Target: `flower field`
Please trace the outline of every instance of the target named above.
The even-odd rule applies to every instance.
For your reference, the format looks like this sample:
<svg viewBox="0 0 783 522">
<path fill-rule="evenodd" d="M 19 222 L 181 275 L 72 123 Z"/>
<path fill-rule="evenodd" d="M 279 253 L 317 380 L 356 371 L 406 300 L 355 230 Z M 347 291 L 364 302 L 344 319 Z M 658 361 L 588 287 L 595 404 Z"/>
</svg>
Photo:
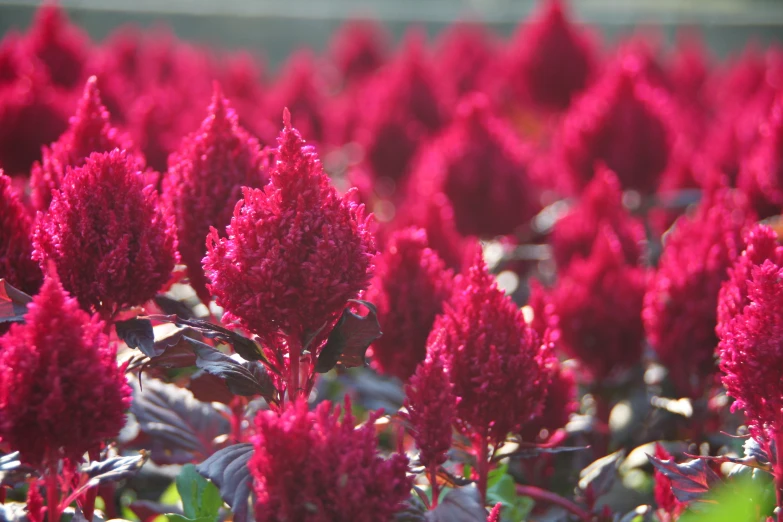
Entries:
<svg viewBox="0 0 783 522">
<path fill-rule="evenodd" d="M 120 28 L 96 43 L 55 4 L 40 7 L 29 30 L 5 34 L 0 41 L 0 521 L 17 522 L 386 522 L 783 522 L 783 127 L 783 48 L 750 45 L 739 56 L 714 58 L 695 32 L 683 32 L 671 47 L 642 32 L 609 45 L 595 29 L 575 23 L 564 0 L 544 0 L 508 39 L 477 23 L 455 23 L 434 40 L 412 27 L 397 46 L 379 23 L 355 20 L 340 28 L 325 50 L 296 50 L 275 73 L 250 51 L 230 52 L 182 41 L 164 29 Z"/>
</svg>

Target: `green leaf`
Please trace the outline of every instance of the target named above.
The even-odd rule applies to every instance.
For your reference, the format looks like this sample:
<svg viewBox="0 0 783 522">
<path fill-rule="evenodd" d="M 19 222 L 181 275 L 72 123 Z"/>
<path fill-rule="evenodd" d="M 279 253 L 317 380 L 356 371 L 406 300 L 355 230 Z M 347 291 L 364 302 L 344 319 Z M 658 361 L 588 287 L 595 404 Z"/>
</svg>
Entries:
<svg viewBox="0 0 783 522">
<path fill-rule="evenodd" d="M 488 478 L 487 501 L 489 505 L 493 506 L 498 503 L 504 504 L 501 513 L 503 522 L 520 522 L 524 520 L 532 508 L 534 503 L 530 498 L 516 495 L 516 485 L 513 477 L 507 474 L 508 466 L 504 464 L 490 472 Z"/>
<path fill-rule="evenodd" d="M 187 521 L 200 522 L 213 522 L 217 517 L 223 502 L 216 486 L 204 478 L 196 471 L 196 467 L 191 464 L 186 464 L 176 479 L 176 487 L 182 502 L 184 516 L 171 514 L 167 516 L 170 522 L 183 522 Z"/>
<path fill-rule="evenodd" d="M 771 515 L 774 508 L 774 495 L 771 484 L 747 479 L 730 482 L 712 492 L 704 499 L 708 502 L 694 505 L 679 518 L 680 522 L 756 522 L 766 516 Z"/>
</svg>

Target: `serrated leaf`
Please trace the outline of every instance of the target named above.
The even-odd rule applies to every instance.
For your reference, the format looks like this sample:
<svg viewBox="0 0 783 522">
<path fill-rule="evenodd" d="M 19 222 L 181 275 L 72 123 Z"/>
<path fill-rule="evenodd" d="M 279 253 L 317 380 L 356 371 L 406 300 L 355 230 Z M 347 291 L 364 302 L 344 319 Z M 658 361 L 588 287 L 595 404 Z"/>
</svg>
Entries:
<svg viewBox="0 0 783 522">
<path fill-rule="evenodd" d="M 351 300 L 351 302 L 360 304 L 368 309 L 368 314 L 363 317 L 356 314 L 349 307 L 344 310 L 341 317 L 331 332 L 318 358 L 315 369 L 319 373 L 326 373 L 337 365 L 346 368 L 360 367 L 366 365 L 365 356 L 366 350 L 375 339 L 379 338 L 382 334 L 377 317 L 377 308 L 370 302 L 359 300 Z"/>
<path fill-rule="evenodd" d="M 427 512 L 424 517 L 427 522 L 486 522 L 487 517 L 487 513 L 481 501 L 481 496 L 475 486 L 468 486 L 449 491 L 435 509 Z"/>
<path fill-rule="evenodd" d="M 275 394 L 276 389 L 264 366 L 258 362 L 252 361 L 238 362 L 231 357 L 199 341 L 186 337 L 182 338 L 188 342 L 196 355 L 196 366 L 212 375 L 222 378 L 232 393 L 243 396 L 252 396 L 261 395 L 270 403 L 276 402 Z"/>
<path fill-rule="evenodd" d="M 701 459 L 694 459 L 678 465 L 673 459 L 662 460 L 648 454 L 647 456 L 653 466 L 665 476 L 671 480 L 672 491 L 677 500 L 687 503 L 700 500 L 709 492 L 711 488 L 722 483 L 720 477 L 711 469 L 706 461 Z"/>
<path fill-rule="evenodd" d="M 246 522 L 248 518 L 250 497 L 252 481 L 248 463 L 253 454 L 253 445 L 249 443 L 240 443 L 222 449 L 216 452 L 209 458 L 196 467 L 198 473 L 212 481 L 219 489 L 221 498 L 232 508 L 235 522 Z"/>
<path fill-rule="evenodd" d="M 13 322 L 22 322 L 27 311 L 27 305 L 32 301 L 32 297 L 11 285 L 4 279 L 0 277 L 0 323 Z"/>
<path fill-rule="evenodd" d="M 115 324 L 115 329 L 118 336 L 129 348 L 138 349 L 151 358 L 156 357 L 161 354 L 156 350 L 154 334 L 152 323 L 149 319 L 137 317 L 123 321 L 117 321 Z"/>
<path fill-rule="evenodd" d="M 175 481 L 183 506 L 184 517 L 191 520 L 199 520 L 204 519 L 212 521 L 216 519 L 223 503 L 218 490 L 213 483 L 208 481 L 198 473 L 195 466 L 187 463 L 182 469 Z"/>
<path fill-rule="evenodd" d="M 578 485 L 582 491 L 586 491 L 591 488 L 593 498 L 597 499 L 610 491 L 616 480 L 618 467 L 625 458 L 625 454 L 624 450 L 620 450 L 597 460 L 590 464 L 580 472 L 580 479 Z"/>
<path fill-rule="evenodd" d="M 133 381 L 134 396 L 130 411 L 136 417 L 141 431 L 150 437 L 152 444 L 152 460 L 158 464 L 183 463 L 205 459 L 215 450 L 215 439 L 230 432 L 230 422 L 210 404 L 197 401 L 189 390 L 154 379 L 145 379 L 143 391 Z"/>
</svg>

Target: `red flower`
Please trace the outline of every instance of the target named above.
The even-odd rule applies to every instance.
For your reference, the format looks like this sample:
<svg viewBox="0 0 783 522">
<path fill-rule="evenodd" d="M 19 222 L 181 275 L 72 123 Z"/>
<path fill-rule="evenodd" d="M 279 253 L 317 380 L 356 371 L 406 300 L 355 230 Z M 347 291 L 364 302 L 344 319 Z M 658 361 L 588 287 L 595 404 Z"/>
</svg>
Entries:
<svg viewBox="0 0 783 522">
<path fill-rule="evenodd" d="M 567 18 L 561 0 L 550 0 L 541 3 L 542 8 L 532 21 L 526 20 L 520 24 L 515 40 L 511 45 L 510 54 L 506 68 L 510 77 L 509 81 L 516 98 L 544 109 L 560 111 L 567 109 L 573 97 L 587 86 L 595 71 L 598 59 L 595 44 L 589 36 L 579 31 Z"/>
<path fill-rule="evenodd" d="M 32 259 L 33 246 L 31 237 L 32 223 L 22 203 L 12 188 L 12 180 L 0 171 L 0 278 L 6 279 L 10 284 L 31 295 L 37 293 L 43 280 L 41 271 L 37 262 Z"/>
<path fill-rule="evenodd" d="M 444 83 L 449 92 L 449 99 L 455 100 L 470 93 L 483 91 L 493 79 L 493 72 L 497 63 L 497 56 L 499 49 L 499 45 L 494 36 L 490 34 L 484 26 L 476 23 L 458 23 L 445 30 L 439 38 L 435 59 L 435 66 L 440 76 L 445 79 Z"/>
<path fill-rule="evenodd" d="M 428 198 L 435 193 L 442 192 L 447 195 L 454 209 L 457 228 L 461 234 L 488 237 L 511 234 L 518 227 L 533 217 L 540 209 L 536 188 L 531 181 L 529 174 L 533 158 L 531 149 L 517 139 L 512 129 L 491 113 L 485 95 L 475 94 L 465 99 L 458 108 L 456 117 L 439 138 L 423 154 L 423 159 L 416 169 L 415 191 L 411 198 Z"/>
<path fill-rule="evenodd" d="M 256 418 L 255 453 L 248 464 L 254 479 L 256 499 L 256 521 L 261 522 L 283 520 L 317 522 L 373 522 L 390 520 L 409 496 L 412 480 L 406 477 L 408 461 L 404 455 L 396 454 L 385 460 L 378 454 L 374 423 L 379 414 L 373 414 L 362 427 L 355 429 L 349 401 L 347 399 L 344 416 L 341 423 L 339 407 L 332 412 L 328 402 L 321 403 L 314 412 L 308 412 L 306 401 L 293 402 L 281 415 L 270 411 L 260 412 Z"/>
<path fill-rule="evenodd" d="M 444 262 L 428 246 L 426 231 L 412 227 L 392 234 L 383 253 L 379 256 L 375 278 L 365 298 L 377 306 L 379 320 L 385 334 L 373 343 L 373 360 L 382 373 L 393 375 L 406 382 L 426 356 L 426 343 L 436 316 L 442 311 L 444 301 L 451 296 L 453 273 L 445 267 Z"/>
<path fill-rule="evenodd" d="M 658 508 L 657 513 L 662 522 L 671 522 L 677 519 L 687 506 L 687 504 L 679 501 L 675 496 L 672 490 L 672 480 L 656 469 L 654 472 L 654 497 Z M 672 455 L 660 444 L 656 442 L 655 447 L 655 457 L 661 460 L 669 460 L 673 459 Z"/>
<path fill-rule="evenodd" d="M 629 264 L 626 260 L 619 240 L 609 226 L 602 226 L 589 257 L 575 260 L 562 272 L 556 285 L 539 302 L 550 306 L 553 314 L 557 316 L 560 335 L 557 345 L 569 356 L 577 358 L 594 382 L 600 382 L 617 372 L 630 367 L 639 361 L 642 353 L 644 332 L 641 315 L 646 279 L 645 269 Z"/>
<path fill-rule="evenodd" d="M 744 254 L 736 263 L 732 278 L 724 287 L 731 286 L 737 276 L 750 277 L 743 282 L 746 289 L 746 304 L 734 318 L 719 330 L 720 342 L 718 350 L 722 380 L 728 395 L 735 399 L 731 411 L 744 410 L 751 433 L 770 456 L 775 454 L 771 443 L 775 441 L 778 452 L 783 440 L 783 351 L 783 289 L 780 282 L 783 277 L 783 266 L 778 259 L 762 259 L 757 263 Z M 748 250 L 757 241 L 756 237 L 775 238 L 774 233 L 759 224 L 748 239 Z M 777 478 L 783 472 L 778 465 L 772 464 Z M 780 251 L 778 247 L 774 252 L 776 258 Z"/>
<path fill-rule="evenodd" d="M 747 193 L 760 218 L 764 218 L 779 214 L 783 208 L 783 95 L 779 95 L 770 109 L 767 120 L 759 128 L 758 144 L 741 165 L 737 185 Z"/>
<path fill-rule="evenodd" d="M 261 188 L 267 181 L 267 157 L 262 152 L 258 142 L 239 126 L 237 116 L 217 86 L 206 118 L 199 129 L 185 138 L 179 150 L 170 156 L 168 173 L 163 182 L 164 189 L 163 198 L 175 217 L 182 260 L 187 267 L 190 283 L 203 302 L 208 303 L 210 299 L 201 262 L 206 252 L 206 238 L 212 226 L 222 229 L 229 224 L 235 204 L 242 197 L 242 187 Z"/>
<path fill-rule="evenodd" d="M 603 166 L 599 166 L 594 177 L 583 191 L 580 201 L 564 216 L 556 222 L 552 234 L 551 241 L 554 258 L 560 270 L 565 270 L 574 259 L 588 257 L 596 237 L 602 227 L 607 226 L 614 232 L 620 244 L 624 258 L 627 263 L 635 265 L 639 263 L 642 252 L 640 244 L 645 238 L 644 225 L 637 219 L 632 217 L 622 204 L 622 191 L 618 180 L 614 173 Z"/>
<path fill-rule="evenodd" d="M 502 503 L 498 502 L 492 509 L 487 519 L 487 522 L 501 522 L 500 514 L 501 514 Z"/>
<path fill-rule="evenodd" d="M 125 412 L 130 405 L 131 391 L 125 379 L 123 370 L 117 366 L 114 346 L 109 345 L 104 323 L 80 310 L 77 301 L 68 296 L 55 275 L 46 279 L 40 292 L 29 306 L 24 324 L 14 324 L 9 333 L 0 338 L 0 438 L 12 448 L 19 451 L 24 462 L 40 468 L 53 465 L 62 457 L 78 463 L 85 452 L 95 449 L 105 440 L 116 436 L 125 423 Z"/>
<path fill-rule="evenodd" d="M 555 362 L 553 366 L 551 380 L 547 388 L 547 394 L 541 413 L 523 425 L 520 434 L 523 441 L 535 443 L 546 442 L 558 430 L 565 427 L 569 421 L 572 414 L 578 410 L 577 390 L 575 377 L 572 371 Z"/>
<path fill-rule="evenodd" d="M 649 282 L 645 296 L 643 316 L 648 339 L 664 365 L 668 368 L 677 391 L 684 396 L 699 398 L 711 381 L 716 369 L 713 356 L 717 340 L 715 332 L 718 295 L 722 282 L 727 279 L 727 270 L 742 251 L 743 232 L 753 221 L 744 196 L 724 189 L 707 196 L 693 216 L 680 218 L 672 232 L 666 236 L 664 249 L 656 272 Z"/>
<path fill-rule="evenodd" d="M 407 411 L 404 415 L 409 425 L 414 439 L 419 450 L 419 461 L 432 475 L 447 459 L 447 453 L 451 447 L 452 439 L 452 426 L 456 419 L 456 399 L 453 393 L 453 387 L 446 372 L 443 360 L 431 353 L 417 368 L 405 389 L 406 393 L 405 406 Z"/>
<path fill-rule="evenodd" d="M 84 72 L 89 49 L 89 40 L 86 34 L 79 28 L 70 23 L 66 14 L 62 8 L 55 4 L 44 4 L 38 10 L 29 32 L 25 39 L 25 43 L 32 55 L 36 56 L 45 66 L 52 81 L 55 85 L 69 89 L 76 88 L 84 79 Z"/>
<path fill-rule="evenodd" d="M 480 249 L 477 245 L 473 263 L 464 277 L 459 279 L 452 298 L 445 306 L 444 313 L 436 319 L 427 344 L 433 358 L 442 358 L 458 400 L 456 425 L 464 433 L 474 438 L 479 446 L 489 443 L 499 445 L 511 431 L 516 431 L 541 412 L 550 378 L 553 357 L 549 346 L 543 346 L 538 334 L 526 324 L 521 312 L 510 298 L 505 296 L 487 270 Z"/>
<path fill-rule="evenodd" d="M 82 166 L 92 152 L 107 152 L 115 148 L 132 150 L 130 140 L 111 125 L 109 121 L 110 115 L 102 104 L 96 78 L 92 76 L 88 80 L 74 116 L 70 118 L 68 129 L 59 139 L 48 147 L 44 146 L 42 150 L 42 162 L 34 163 L 31 173 L 32 201 L 35 208 L 42 211 L 47 210 L 52 198 L 52 190 L 59 189 L 68 168 Z"/>
<path fill-rule="evenodd" d="M 209 287 L 225 311 L 225 321 L 237 320 L 245 327 L 270 342 L 284 335 L 289 342 L 301 342 L 304 334 L 317 332 L 337 318 L 349 301 L 366 288 L 371 278 L 372 258 L 376 251 L 363 206 L 352 202 L 352 190 L 341 199 L 331 185 L 313 148 L 306 145 L 299 132 L 291 126 L 289 113 L 284 111 L 284 128 L 278 139 L 279 145 L 275 163 L 270 172 L 270 181 L 264 190 L 245 188 L 243 198 L 237 203 L 225 239 L 213 228 L 207 240 L 207 254 L 203 261 L 206 274 L 211 282 Z"/>
<path fill-rule="evenodd" d="M 350 21 L 341 26 L 330 41 L 330 56 L 341 76 L 343 87 L 361 82 L 369 77 L 374 73 L 387 61 L 389 37 L 384 27 L 374 21 L 361 21 Z"/>
<path fill-rule="evenodd" d="M 125 152 L 116 149 L 110 152 L 92 154 L 83 166 L 70 170 L 67 174 L 68 183 L 55 193 L 48 214 L 39 214 L 34 233 L 34 257 L 43 263 L 53 261 L 66 289 L 74 295 L 84 309 L 99 312 L 108 319 L 124 308 L 140 305 L 151 299 L 169 279 L 177 259 L 175 225 L 157 207 L 157 194 L 152 186 L 144 186 L 144 177 L 136 161 Z"/>
</svg>

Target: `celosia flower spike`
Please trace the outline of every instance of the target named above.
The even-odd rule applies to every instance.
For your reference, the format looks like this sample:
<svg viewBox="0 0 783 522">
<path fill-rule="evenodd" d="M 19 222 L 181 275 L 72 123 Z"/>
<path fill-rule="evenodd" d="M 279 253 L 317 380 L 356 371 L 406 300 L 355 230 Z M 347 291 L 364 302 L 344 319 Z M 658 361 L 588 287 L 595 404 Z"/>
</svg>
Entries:
<svg viewBox="0 0 783 522">
<path fill-rule="evenodd" d="M 86 82 L 82 97 L 79 102 L 75 115 L 70 118 L 68 129 L 57 141 L 42 149 L 42 161 L 34 163 L 31 172 L 32 203 L 35 209 L 43 211 L 47 210 L 52 198 L 52 190 L 59 189 L 68 167 L 81 167 L 92 152 L 107 152 L 115 148 L 125 149 L 131 151 L 133 147 L 128 137 L 110 125 L 110 115 L 102 103 L 96 77 L 92 76 Z"/>
<path fill-rule="evenodd" d="M 270 411 L 260 412 L 256 418 L 256 435 L 253 440 L 255 452 L 248 465 L 253 476 L 256 498 L 256 521 L 270 522 L 283 520 L 317 522 L 373 522 L 390 520 L 409 496 L 412 480 L 406 476 L 408 461 L 404 455 L 398 453 L 385 460 L 378 454 L 374 423 L 379 414 L 372 414 L 362 427 L 355 429 L 348 399 L 342 421 L 339 407 L 332 412 L 329 402 L 322 402 L 314 412 L 308 412 L 307 401 L 301 400 L 289 405 L 281 415 Z"/>
<path fill-rule="evenodd" d="M 685 509 L 688 504 L 678 501 L 672 490 L 672 480 L 656 469 L 654 472 L 654 497 L 658 508 L 657 511 L 658 518 L 663 522 L 674 522 Z M 661 460 L 670 460 L 674 458 L 661 444 L 655 443 L 655 457 Z"/>
<path fill-rule="evenodd" d="M 37 262 L 32 259 L 33 248 L 31 235 L 32 231 L 32 223 L 22 203 L 12 187 L 12 180 L 0 171 L 0 278 L 6 279 L 10 284 L 31 295 L 37 293 L 43 279 L 42 274 Z"/>
<path fill-rule="evenodd" d="M 267 182 L 268 161 L 257 140 L 250 136 L 238 123 L 238 117 L 216 84 L 208 115 L 198 130 L 185 138 L 179 150 L 169 157 L 169 171 L 163 182 L 163 200 L 175 217 L 182 260 L 187 267 L 190 283 L 202 301 L 208 303 L 210 299 L 201 262 L 206 252 L 205 240 L 212 226 L 221 229 L 225 228 L 230 222 L 234 207 L 242 195 L 242 187 L 260 188 Z"/>
<path fill-rule="evenodd" d="M 130 404 L 131 391 L 125 380 L 124 373 L 117 365 L 115 350 L 104 333 L 105 326 L 96 315 L 92 317 L 80 309 L 76 300 L 69 297 L 55 275 L 47 278 L 40 292 L 29 305 L 24 324 L 13 324 L 9 333 L 0 338 L 0 438 L 13 450 L 20 451 L 21 460 L 40 469 L 56 466 L 58 460 L 65 458 L 77 464 L 86 451 L 98 449 L 102 442 L 117 435 L 125 422 L 125 412 Z"/>
<path fill-rule="evenodd" d="M 376 275 L 364 299 L 375 304 L 378 310 L 378 319 L 384 330 L 384 335 L 373 343 L 373 362 L 381 372 L 395 376 L 404 382 L 413 374 L 417 365 L 424 360 L 426 353 L 426 342 L 436 316 L 442 311 L 444 301 L 451 297 L 453 273 L 428 245 L 426 232 L 422 229 L 410 228 L 395 232 L 390 237 L 386 247 L 377 260 Z"/>
<path fill-rule="evenodd" d="M 110 318 L 124 308 L 141 305 L 154 297 L 156 293 L 169 279 L 177 259 L 175 226 L 172 219 L 164 215 L 157 205 L 157 194 L 153 186 L 144 186 L 144 177 L 135 159 L 123 151 L 117 149 L 104 153 L 93 153 L 82 167 L 72 169 L 67 173 L 68 181 L 61 190 L 56 191 L 47 214 L 39 214 L 34 231 L 34 257 L 43 264 L 53 261 L 66 289 L 74 295 L 85 310 L 100 312 L 103 317 Z"/>
</svg>

